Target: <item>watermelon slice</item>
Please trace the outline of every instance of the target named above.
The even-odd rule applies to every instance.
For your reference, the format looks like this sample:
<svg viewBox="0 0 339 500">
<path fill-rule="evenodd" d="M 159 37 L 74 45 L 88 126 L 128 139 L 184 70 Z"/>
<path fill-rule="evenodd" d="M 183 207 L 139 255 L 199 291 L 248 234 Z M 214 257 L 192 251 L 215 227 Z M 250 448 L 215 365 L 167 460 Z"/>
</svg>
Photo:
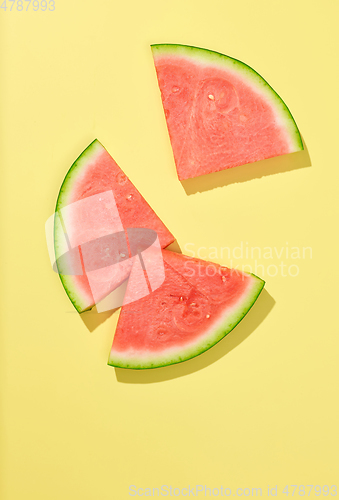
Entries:
<svg viewBox="0 0 339 500">
<path fill-rule="evenodd" d="M 287 106 L 267 82 L 255 71 L 247 65 L 237 60 L 222 54 L 208 50 L 184 45 L 162 44 L 152 46 L 152 50 L 166 119 L 179 179 L 182 180 L 260 160 L 301 150 L 303 146 L 300 134 L 295 122 Z"/>
<path fill-rule="evenodd" d="M 201 354 L 219 341 L 233 329 L 251 308 L 264 286 L 264 281 L 254 275 L 228 269 L 217 264 L 188 257 L 166 250 L 162 250 L 165 270 L 165 280 L 161 287 L 137 301 L 123 306 L 121 311 L 110 354 L 108 364 L 116 367 L 138 369 L 155 368 L 181 362 Z"/>
<path fill-rule="evenodd" d="M 162 249 L 174 241 L 173 236 L 117 164 L 98 140 L 94 140 L 75 161 L 68 172 L 61 187 L 57 201 L 54 229 L 54 242 L 56 259 L 60 259 L 68 249 L 68 264 L 59 269 L 60 278 L 69 297 L 78 312 L 90 309 L 100 300 L 120 285 L 130 275 L 132 263 L 127 234 L 127 228 L 147 228 L 156 232 Z M 104 258 L 99 250 L 105 237 L 112 238 L 107 246 L 106 261 L 105 266 L 97 265 Z M 64 267 L 74 269 L 68 274 L 63 272 Z"/>
</svg>

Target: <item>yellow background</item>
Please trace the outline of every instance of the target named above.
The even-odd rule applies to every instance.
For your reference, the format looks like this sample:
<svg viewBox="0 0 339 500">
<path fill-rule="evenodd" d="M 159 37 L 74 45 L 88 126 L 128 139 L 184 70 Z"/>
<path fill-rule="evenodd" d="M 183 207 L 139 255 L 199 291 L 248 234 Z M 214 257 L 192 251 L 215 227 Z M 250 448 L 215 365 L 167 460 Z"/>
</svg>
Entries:
<svg viewBox="0 0 339 500">
<path fill-rule="evenodd" d="M 148 487 L 201 485 L 232 488 L 261 487 L 266 498 L 268 485 L 278 487 L 278 498 L 288 498 L 281 493 L 286 484 L 338 484 L 338 245 L 338 145 L 338 3 L 333 1 L 259 0 L 234 1 L 222 0 L 134 0 L 129 2 L 101 0 L 55 0 L 55 12 L 12 11 L 0 9 L 1 67 L 1 201 L 2 219 L 1 258 L 2 330 L 0 358 L 2 403 L 1 440 L 2 500 L 122 500 L 130 498 L 128 486 Z M 227 338 L 203 356 L 177 366 L 141 373 L 116 370 L 106 364 L 119 313 L 87 314 L 80 317 L 73 309 L 49 262 L 43 224 L 53 212 L 59 187 L 71 163 L 92 140 L 98 137 L 177 238 L 180 249 L 207 247 L 200 255 L 208 258 L 209 248 L 246 246 L 278 249 L 312 247 L 312 256 L 293 260 L 284 256 L 258 260 L 263 265 L 297 264 L 299 276 L 266 276 L 266 290 L 246 318 Z M 263 75 L 290 107 L 305 141 L 308 151 L 182 183 L 177 180 L 149 45 L 162 42 L 183 43 L 213 49 L 244 61 Z M 254 265 L 254 259 L 242 255 L 232 265 Z M 213 259 L 230 265 L 226 255 Z"/>
</svg>

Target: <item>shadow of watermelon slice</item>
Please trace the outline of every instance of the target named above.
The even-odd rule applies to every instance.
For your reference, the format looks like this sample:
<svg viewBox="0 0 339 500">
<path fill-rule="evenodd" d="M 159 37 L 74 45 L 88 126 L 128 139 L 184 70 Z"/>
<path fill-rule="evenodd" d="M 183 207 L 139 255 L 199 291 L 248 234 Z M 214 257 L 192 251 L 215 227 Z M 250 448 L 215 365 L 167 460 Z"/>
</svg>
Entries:
<svg viewBox="0 0 339 500">
<path fill-rule="evenodd" d="M 259 179 L 263 177 L 281 173 L 289 172 L 295 170 L 311 167 L 311 159 L 305 142 L 303 139 L 304 150 L 286 155 L 279 156 L 240 166 L 234 168 L 211 173 L 194 178 L 180 181 L 187 195 L 208 191 L 216 188 L 238 183 L 247 182 L 254 179 Z"/>
<path fill-rule="evenodd" d="M 217 344 L 201 355 L 181 363 L 160 368 L 140 371 L 128 370 L 120 368 L 115 368 L 116 380 L 122 383 L 133 384 L 142 384 L 155 383 L 182 377 L 193 373 L 205 368 L 221 359 L 247 339 L 260 325 L 270 313 L 275 305 L 275 301 L 265 288 L 263 289 L 253 308 L 248 313 L 244 319 L 236 326 L 236 328 L 225 337 Z"/>
</svg>

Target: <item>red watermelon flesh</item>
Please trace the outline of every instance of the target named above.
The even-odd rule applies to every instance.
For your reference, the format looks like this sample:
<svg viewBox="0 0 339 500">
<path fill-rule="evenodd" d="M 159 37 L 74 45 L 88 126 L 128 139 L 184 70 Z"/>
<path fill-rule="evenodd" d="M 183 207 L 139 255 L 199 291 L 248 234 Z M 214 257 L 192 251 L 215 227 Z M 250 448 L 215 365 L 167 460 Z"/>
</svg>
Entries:
<svg viewBox="0 0 339 500">
<path fill-rule="evenodd" d="M 230 307 L 237 298 L 245 289 L 249 275 L 245 275 L 239 271 L 234 269 L 230 269 L 224 266 L 172 252 L 163 252 L 164 258 L 169 265 L 184 276 L 191 284 L 199 289 L 202 293 L 206 295 L 213 304 L 220 304 L 226 301 Z"/>
<path fill-rule="evenodd" d="M 65 289 L 76 309 L 80 312 L 90 308 L 118 286 L 128 275 L 131 269 L 131 262 L 125 261 L 129 258 L 128 237 L 120 248 L 113 246 L 110 250 L 110 256 L 115 265 L 101 269 L 95 269 L 86 273 L 97 257 L 93 246 L 91 254 L 82 255 L 81 245 L 88 242 L 113 233 L 125 231 L 129 228 L 147 228 L 156 231 L 162 248 L 167 246 L 175 240 L 173 236 L 132 183 L 97 139 L 88 146 L 71 167 L 65 178 L 58 196 L 56 210 L 61 216 L 63 226 L 55 224 L 55 243 L 56 257 L 60 257 L 60 248 L 64 247 L 62 241 L 66 238 L 70 247 L 79 246 L 82 269 L 82 275 L 71 275 L 59 274 Z"/>
<path fill-rule="evenodd" d="M 165 280 L 161 287 L 137 301 L 122 307 L 108 363 L 117 367 L 139 369 L 160 367 L 184 361 L 200 354 L 214 345 L 232 330 L 250 309 L 262 290 L 264 282 L 254 275 L 228 269 L 217 264 L 194 259 L 168 251 L 163 250 L 165 273 Z"/>
<path fill-rule="evenodd" d="M 290 112 L 282 100 L 261 76 L 248 66 L 241 62 L 227 56 L 212 51 L 181 45 L 161 44 L 152 46 L 153 55 L 164 109 L 178 175 L 181 180 L 288 153 L 298 151 L 303 149 L 300 133 Z"/>
</svg>

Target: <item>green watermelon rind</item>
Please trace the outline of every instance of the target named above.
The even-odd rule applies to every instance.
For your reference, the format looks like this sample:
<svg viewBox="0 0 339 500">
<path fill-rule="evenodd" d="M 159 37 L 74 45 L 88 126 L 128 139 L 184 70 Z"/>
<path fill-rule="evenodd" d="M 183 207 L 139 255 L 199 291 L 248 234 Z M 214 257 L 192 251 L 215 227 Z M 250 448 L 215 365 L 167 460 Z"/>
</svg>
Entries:
<svg viewBox="0 0 339 500">
<path fill-rule="evenodd" d="M 265 79 L 255 70 L 245 63 L 229 56 L 208 49 L 200 48 L 193 46 L 177 44 L 152 44 L 151 49 L 154 57 L 166 55 L 172 55 L 178 57 L 185 57 L 194 60 L 198 63 L 206 63 L 210 66 L 213 65 L 219 68 L 225 67 L 243 76 L 247 81 L 251 82 L 258 91 L 269 100 L 271 104 L 280 118 L 291 142 L 291 152 L 303 151 L 304 147 L 300 133 L 295 121 L 289 109 L 285 103 L 277 93 Z"/>
<path fill-rule="evenodd" d="M 55 212 L 60 214 L 61 209 L 68 205 L 70 196 L 74 182 L 79 179 L 78 175 L 82 170 L 84 166 L 90 163 L 96 156 L 102 152 L 104 148 L 96 138 L 79 156 L 70 167 L 62 183 L 57 199 Z M 73 276 L 59 273 L 62 284 L 68 296 L 76 310 L 80 313 L 92 308 L 94 305 L 88 306 L 86 301 L 76 289 Z M 61 224 L 54 224 L 54 242 L 56 259 L 63 253 L 60 249 L 60 242 L 64 240 L 64 229 Z"/>
<path fill-rule="evenodd" d="M 100 153 L 105 149 L 99 141 L 96 138 L 79 156 L 73 163 L 69 169 L 67 173 L 61 186 L 57 200 L 56 207 L 56 211 L 59 210 L 68 204 L 68 199 L 75 181 L 78 180 L 78 172 L 83 170 L 83 167 L 88 164 Z"/>
<path fill-rule="evenodd" d="M 78 313 L 83 312 L 86 308 L 86 304 L 79 294 L 75 292 L 75 288 L 73 280 L 73 276 L 64 275 L 59 272 L 59 276 L 63 286 L 67 294 L 73 305 Z M 60 221 L 60 219 L 55 218 L 54 233 L 54 243 L 56 259 L 58 259 L 64 252 L 63 246 L 60 242 L 64 239 L 64 231 Z M 56 264 L 58 267 L 58 261 L 56 260 Z"/>
<path fill-rule="evenodd" d="M 119 368 L 140 370 L 158 368 L 179 363 L 193 358 L 208 350 L 220 341 L 234 329 L 249 311 L 256 301 L 260 294 L 265 284 L 263 280 L 252 273 L 253 284 L 250 290 L 237 306 L 235 311 L 230 314 L 228 313 L 220 320 L 218 326 L 211 326 L 211 331 L 205 334 L 202 339 L 191 346 L 182 349 L 179 347 L 175 353 L 159 355 L 153 354 L 149 359 L 137 357 L 127 357 L 111 351 L 108 362 L 108 365 Z"/>
</svg>

